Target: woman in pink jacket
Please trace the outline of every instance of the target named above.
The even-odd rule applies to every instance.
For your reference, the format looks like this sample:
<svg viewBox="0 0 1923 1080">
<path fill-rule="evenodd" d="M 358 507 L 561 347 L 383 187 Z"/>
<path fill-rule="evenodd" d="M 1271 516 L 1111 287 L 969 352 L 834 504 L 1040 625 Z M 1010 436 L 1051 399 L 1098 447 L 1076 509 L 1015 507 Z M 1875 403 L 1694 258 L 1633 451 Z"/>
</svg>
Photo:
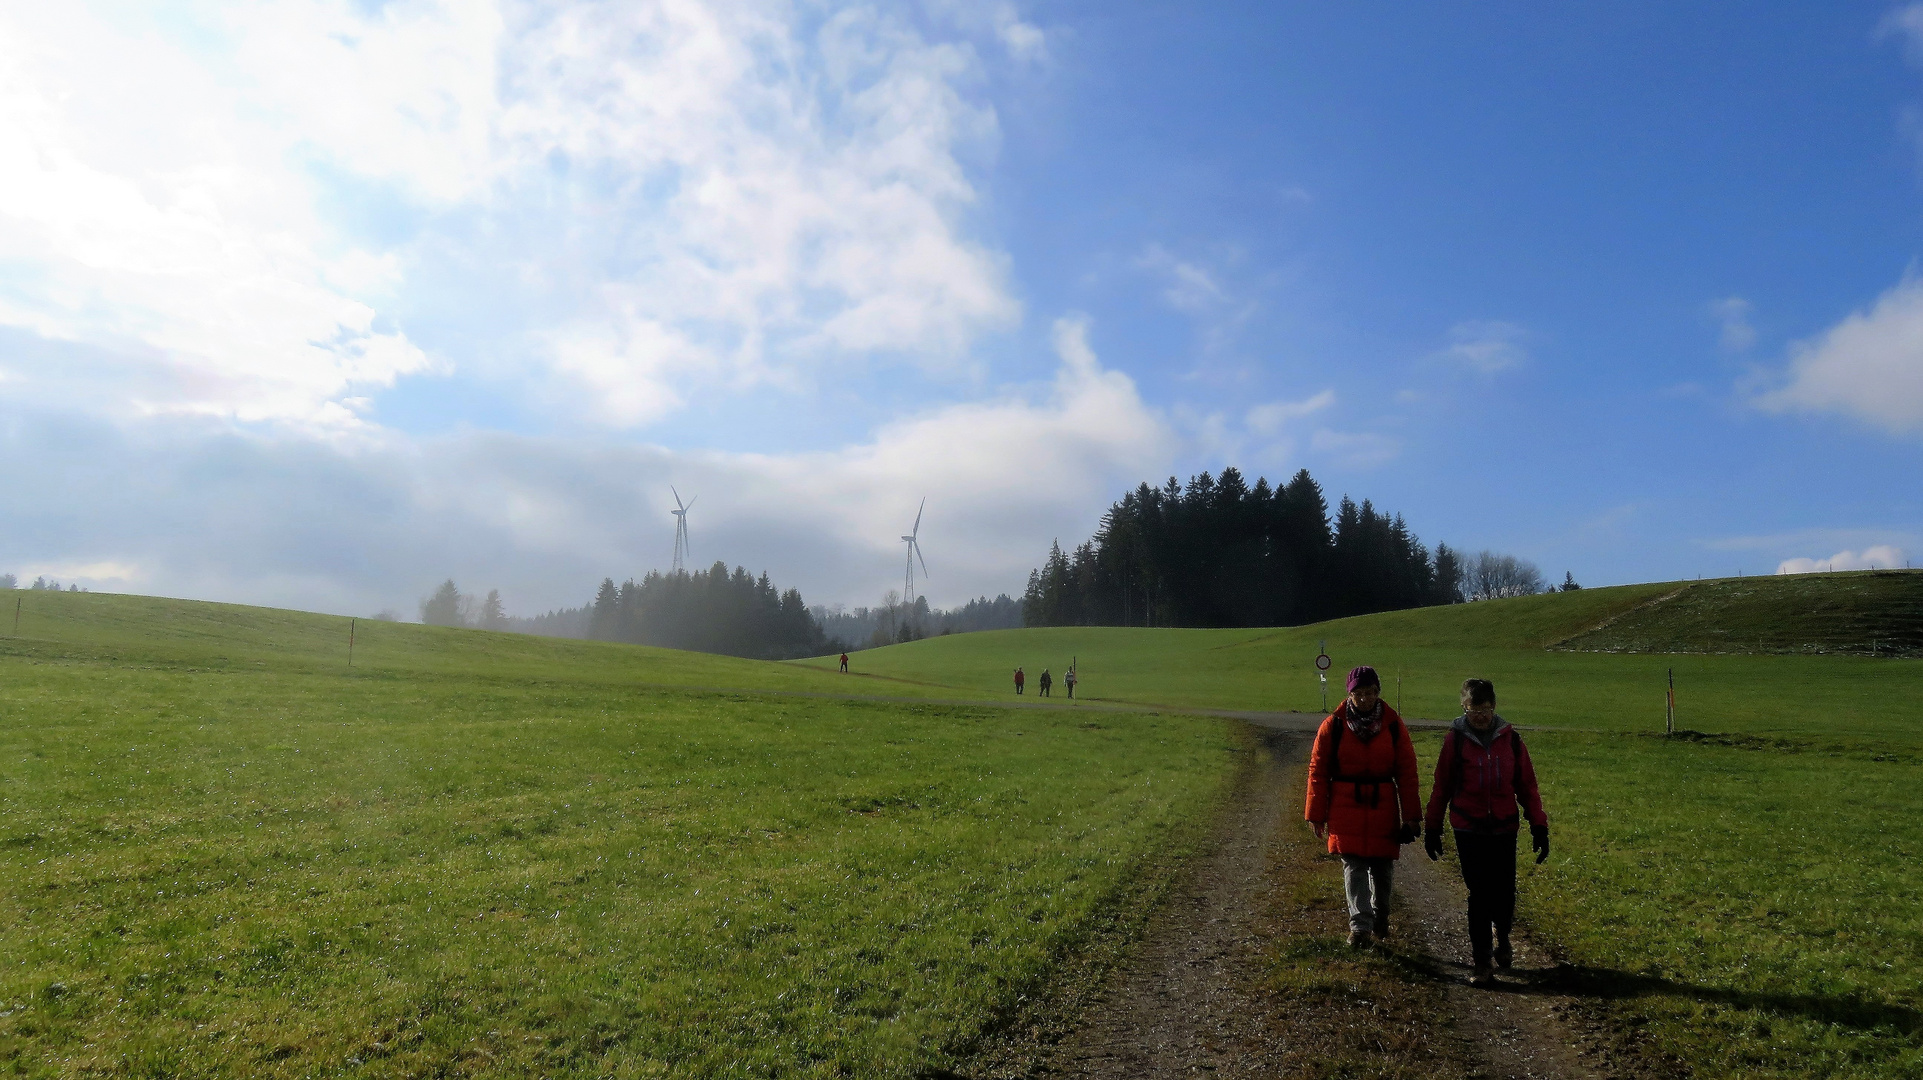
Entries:
<svg viewBox="0 0 1923 1080">
<path fill-rule="evenodd" d="M 1549 850 L 1548 826 L 1529 753 L 1515 730 L 1495 712 L 1495 693 L 1490 680 L 1467 679 L 1460 692 L 1464 711 L 1444 738 L 1425 817 L 1425 849 L 1432 861 L 1442 854 L 1442 819 L 1446 807 L 1455 836 L 1461 873 L 1468 890 L 1468 916 L 1476 985 L 1494 985 L 1494 964 L 1508 969 L 1512 960 L 1510 937 L 1516 897 L 1516 852 L 1521 816 L 1528 816 L 1537 864 L 1546 860 Z"/>
</svg>

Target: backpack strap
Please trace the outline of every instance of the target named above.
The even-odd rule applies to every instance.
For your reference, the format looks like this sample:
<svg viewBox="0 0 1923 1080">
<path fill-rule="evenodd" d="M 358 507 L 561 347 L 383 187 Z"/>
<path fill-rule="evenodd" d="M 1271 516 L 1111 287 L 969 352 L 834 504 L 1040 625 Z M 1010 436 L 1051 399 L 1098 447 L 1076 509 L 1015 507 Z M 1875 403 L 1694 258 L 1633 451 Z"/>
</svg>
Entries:
<svg viewBox="0 0 1923 1080">
<path fill-rule="evenodd" d="M 1509 733 L 1512 751 L 1512 790 L 1520 801 L 1521 794 L 1520 788 L 1521 770 L 1522 744 L 1519 735 L 1513 725 L 1509 729 Z"/>
<path fill-rule="evenodd" d="M 1333 782 L 1354 784 L 1355 802 L 1374 808 L 1379 805 L 1381 784 L 1395 781 L 1393 771 L 1382 774 L 1345 774 L 1341 772 L 1340 748 L 1347 723 L 1344 717 L 1346 703 L 1332 715 L 1334 726 L 1331 749 L 1331 778 Z M 1393 746 L 1395 731 L 1399 729 L 1400 722 L 1399 718 L 1391 725 L 1384 725 L 1383 733 L 1389 735 Z M 1365 784 L 1369 789 L 1368 795 L 1364 797 L 1363 790 Z"/>
</svg>

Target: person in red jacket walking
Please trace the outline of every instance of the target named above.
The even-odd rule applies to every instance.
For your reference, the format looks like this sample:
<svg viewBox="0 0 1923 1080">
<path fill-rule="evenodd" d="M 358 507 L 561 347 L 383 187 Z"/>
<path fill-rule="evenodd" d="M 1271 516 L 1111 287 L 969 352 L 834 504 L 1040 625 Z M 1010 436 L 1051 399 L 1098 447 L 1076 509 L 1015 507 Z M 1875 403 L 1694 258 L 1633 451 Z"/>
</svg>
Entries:
<svg viewBox="0 0 1923 1080">
<path fill-rule="evenodd" d="M 1025 680 L 1025 672 L 1021 667 L 1017 667 L 1014 671 L 1013 679 L 1015 694 L 1020 695 L 1024 694 Z"/>
<path fill-rule="evenodd" d="M 1394 867 L 1402 845 L 1419 836 L 1421 810 L 1415 753 L 1404 723 L 1395 710 L 1380 699 L 1380 680 L 1373 668 L 1360 665 L 1347 674 L 1348 697 L 1318 728 L 1308 769 L 1305 815 L 1318 838 L 1327 837 L 1328 851 L 1341 855 L 1350 921 L 1349 945 L 1356 948 L 1368 948 L 1371 937 L 1387 939 Z"/>
<path fill-rule="evenodd" d="M 1442 819 L 1446 806 L 1455 836 L 1461 873 L 1468 890 L 1468 917 L 1474 967 L 1472 984 L 1494 985 L 1494 965 L 1507 969 L 1512 961 L 1510 935 L 1516 899 L 1516 850 L 1521 816 L 1528 816 L 1537 864 L 1544 862 L 1549 854 L 1548 824 L 1530 757 L 1517 731 L 1495 712 L 1495 692 L 1489 680 L 1467 679 L 1460 695 L 1464 711 L 1445 735 L 1426 812 L 1428 835 L 1424 848 L 1432 861 L 1442 854 Z"/>
</svg>

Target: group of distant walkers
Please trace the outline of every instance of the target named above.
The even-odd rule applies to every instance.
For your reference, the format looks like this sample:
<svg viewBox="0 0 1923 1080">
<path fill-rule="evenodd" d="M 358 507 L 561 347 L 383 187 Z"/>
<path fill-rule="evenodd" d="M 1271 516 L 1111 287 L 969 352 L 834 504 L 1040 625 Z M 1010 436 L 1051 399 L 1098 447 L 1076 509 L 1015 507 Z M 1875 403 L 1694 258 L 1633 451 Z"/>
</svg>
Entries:
<svg viewBox="0 0 1923 1080">
<path fill-rule="evenodd" d="M 1066 669 L 1063 680 L 1067 698 L 1074 699 L 1075 689 L 1079 681 L 1076 665 L 1072 664 Z M 1038 677 L 1038 696 L 1052 696 L 1052 690 L 1055 680 L 1050 670 L 1044 669 Z M 1023 668 L 1018 666 L 1014 671 L 1013 678 L 1015 693 L 1022 696 L 1025 692 L 1027 678 Z M 839 657 L 839 671 L 846 674 L 849 670 L 849 656 L 844 652 Z"/>
<path fill-rule="evenodd" d="M 1075 665 L 1071 665 L 1066 669 L 1063 679 L 1067 697 L 1073 700 L 1079 679 Z M 1037 682 L 1038 696 L 1051 696 L 1054 679 L 1050 670 L 1045 668 L 1038 677 Z M 1014 690 L 1017 695 L 1024 695 L 1027 678 L 1024 669 L 1019 666 L 1014 670 L 1013 677 Z"/>
<path fill-rule="evenodd" d="M 1519 735 L 1495 710 L 1496 694 L 1490 680 L 1470 678 L 1461 685 L 1461 712 L 1444 737 L 1426 810 L 1419 804 L 1416 754 L 1402 717 L 1382 700 L 1380 679 L 1373 668 L 1361 665 L 1347 673 L 1347 698 L 1319 725 L 1308 770 L 1305 816 L 1318 838 L 1327 837 L 1328 852 L 1341 856 L 1350 927 L 1349 944 L 1359 949 L 1388 938 L 1393 871 L 1401 846 L 1422 838 L 1429 859 L 1438 860 L 1443 852 L 1442 824 L 1446 809 L 1467 891 L 1474 985 L 1494 985 L 1496 968 L 1510 968 L 1513 956 L 1510 938 L 1516 898 L 1516 858 L 1521 819 L 1527 817 L 1537 864 L 1549 857 L 1548 825 L 1530 756 Z"/>
</svg>

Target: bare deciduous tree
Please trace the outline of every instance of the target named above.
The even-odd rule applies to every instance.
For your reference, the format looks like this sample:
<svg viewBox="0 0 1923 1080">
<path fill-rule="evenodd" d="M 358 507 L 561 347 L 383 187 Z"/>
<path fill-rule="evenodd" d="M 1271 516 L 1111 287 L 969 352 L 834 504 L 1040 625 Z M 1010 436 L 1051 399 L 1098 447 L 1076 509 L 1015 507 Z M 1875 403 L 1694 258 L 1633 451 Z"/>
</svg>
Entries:
<svg viewBox="0 0 1923 1080">
<path fill-rule="evenodd" d="M 1544 579 L 1539 569 L 1531 562 L 1509 555 L 1483 550 L 1465 560 L 1462 587 L 1465 597 L 1472 601 L 1531 595 L 1544 591 Z"/>
</svg>

